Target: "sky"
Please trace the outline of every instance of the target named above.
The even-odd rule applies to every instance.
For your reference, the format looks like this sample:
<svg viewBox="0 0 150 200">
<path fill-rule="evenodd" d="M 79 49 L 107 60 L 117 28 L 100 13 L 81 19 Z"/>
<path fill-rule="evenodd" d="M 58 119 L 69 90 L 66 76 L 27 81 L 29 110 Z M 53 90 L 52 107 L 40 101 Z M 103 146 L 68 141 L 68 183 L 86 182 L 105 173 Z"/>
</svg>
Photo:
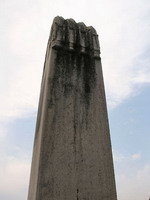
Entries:
<svg viewBox="0 0 150 200">
<path fill-rule="evenodd" d="M 148 0 L 89 0 L 19 0 L 0 0 L 0 102 L 0 197 L 1 200 L 26 200 L 27 198 L 32 154 L 39 95 L 42 73 L 46 50 L 47 43 L 53 18 L 58 15 L 67 18 L 73 18 L 77 23 L 82 21 L 88 26 L 92 25 L 97 31 L 99 35 L 104 79 L 107 103 L 112 146 L 114 161 L 118 200 L 148 200 L 150 195 L 150 150 L 149 146 L 150 136 L 150 104 L 149 102 L 150 96 L 150 1 Z"/>
</svg>

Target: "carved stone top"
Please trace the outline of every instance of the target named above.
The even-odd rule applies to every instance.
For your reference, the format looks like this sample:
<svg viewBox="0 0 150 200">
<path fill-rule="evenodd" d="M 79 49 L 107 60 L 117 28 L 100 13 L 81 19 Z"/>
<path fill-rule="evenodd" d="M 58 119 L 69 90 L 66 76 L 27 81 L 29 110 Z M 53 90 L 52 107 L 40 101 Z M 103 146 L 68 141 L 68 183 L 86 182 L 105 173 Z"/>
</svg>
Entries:
<svg viewBox="0 0 150 200">
<path fill-rule="evenodd" d="M 86 26 L 84 23 L 80 22 L 81 23 L 77 23 L 72 19 L 66 19 L 66 20 L 61 17 L 58 16 L 54 18 L 51 30 L 50 39 L 50 44 L 52 47 L 53 48 L 57 50 L 67 50 L 73 52 L 77 51 L 78 53 L 85 54 L 90 54 L 94 56 L 95 57 L 99 57 L 100 52 L 100 48 L 99 43 L 98 36 L 95 29 L 91 26 L 87 27 Z"/>
</svg>

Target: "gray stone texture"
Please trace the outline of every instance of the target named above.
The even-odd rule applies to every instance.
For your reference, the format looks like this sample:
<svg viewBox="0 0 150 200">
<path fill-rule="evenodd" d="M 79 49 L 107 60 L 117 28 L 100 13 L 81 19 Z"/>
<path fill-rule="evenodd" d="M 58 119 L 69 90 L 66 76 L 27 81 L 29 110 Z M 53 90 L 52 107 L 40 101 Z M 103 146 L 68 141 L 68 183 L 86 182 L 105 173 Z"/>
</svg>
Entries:
<svg viewBox="0 0 150 200">
<path fill-rule="evenodd" d="M 35 138 L 31 173 L 28 200 L 116 200 L 116 193 L 113 164 L 109 130 L 105 97 L 102 71 L 100 59 L 100 53 L 98 35 L 93 27 L 87 27 L 82 23 L 77 23 L 72 19 L 65 20 L 61 17 L 56 17 L 53 22 L 50 37 L 48 43 L 44 67 L 39 105 Z"/>
</svg>

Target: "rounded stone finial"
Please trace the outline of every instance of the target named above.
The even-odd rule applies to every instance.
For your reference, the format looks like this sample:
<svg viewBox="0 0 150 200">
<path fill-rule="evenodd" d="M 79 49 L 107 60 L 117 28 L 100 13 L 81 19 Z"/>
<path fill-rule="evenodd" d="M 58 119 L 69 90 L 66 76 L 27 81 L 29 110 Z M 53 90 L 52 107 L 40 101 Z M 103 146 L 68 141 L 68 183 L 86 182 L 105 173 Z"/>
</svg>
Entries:
<svg viewBox="0 0 150 200">
<path fill-rule="evenodd" d="M 81 53 L 84 54 L 86 53 L 86 49 L 88 45 L 87 30 L 87 29 L 84 23 L 82 22 L 81 22 L 77 24 L 78 26 L 78 32 L 79 36 L 78 34 L 79 38 L 78 36 L 79 40 L 79 44 Z"/>
<path fill-rule="evenodd" d="M 75 50 L 76 38 L 76 22 L 72 19 L 68 19 L 66 20 L 67 28 L 66 39 L 68 42 L 68 48 L 70 51 L 74 51 Z"/>
<path fill-rule="evenodd" d="M 63 26 L 64 18 L 60 16 L 56 16 L 53 21 L 53 23 L 56 23 L 60 25 L 62 24 Z"/>
<path fill-rule="evenodd" d="M 98 34 L 97 33 L 94 27 L 93 26 L 89 26 L 88 25 L 87 30 L 94 34 Z"/>
<path fill-rule="evenodd" d="M 50 38 L 52 43 L 52 47 L 55 49 L 59 49 L 62 48 L 62 43 L 64 40 L 64 36 L 63 32 L 64 20 L 65 22 L 64 18 L 58 16 L 54 18 L 51 30 Z"/>
<path fill-rule="evenodd" d="M 97 33 L 95 29 L 91 26 L 87 27 L 88 32 L 89 44 L 91 50 L 93 50 L 93 53 L 94 57 L 99 57 L 100 51 L 100 47 Z"/>
</svg>

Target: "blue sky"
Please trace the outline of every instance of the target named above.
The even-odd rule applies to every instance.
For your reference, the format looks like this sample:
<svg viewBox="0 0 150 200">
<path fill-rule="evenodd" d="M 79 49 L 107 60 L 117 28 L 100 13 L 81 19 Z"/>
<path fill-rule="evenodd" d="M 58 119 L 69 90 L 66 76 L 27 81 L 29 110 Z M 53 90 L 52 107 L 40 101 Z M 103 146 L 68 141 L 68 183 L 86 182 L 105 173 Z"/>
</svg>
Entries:
<svg viewBox="0 0 150 200">
<path fill-rule="evenodd" d="M 59 15 L 65 18 L 73 18 L 78 22 L 83 21 L 87 26 L 91 25 L 95 27 L 99 35 L 103 69 L 107 100 L 109 118 L 117 186 L 118 200 L 148 199 L 150 194 L 150 150 L 149 146 L 150 136 L 150 122 L 149 118 L 150 108 L 149 100 L 150 96 L 150 41 L 149 37 L 150 33 L 150 4 L 149 0 L 113 0 L 82 0 L 78 1 L 68 0 L 36 0 L 31 1 L 27 0 L 2 0 L 0 3 L 0 61 L 0 111 L 0 176 L 2 181 L 0 183 L 0 199 L 5 200 L 26 200 L 28 187 L 35 126 L 41 80 L 46 47 L 52 21 L 55 16 Z"/>
</svg>

